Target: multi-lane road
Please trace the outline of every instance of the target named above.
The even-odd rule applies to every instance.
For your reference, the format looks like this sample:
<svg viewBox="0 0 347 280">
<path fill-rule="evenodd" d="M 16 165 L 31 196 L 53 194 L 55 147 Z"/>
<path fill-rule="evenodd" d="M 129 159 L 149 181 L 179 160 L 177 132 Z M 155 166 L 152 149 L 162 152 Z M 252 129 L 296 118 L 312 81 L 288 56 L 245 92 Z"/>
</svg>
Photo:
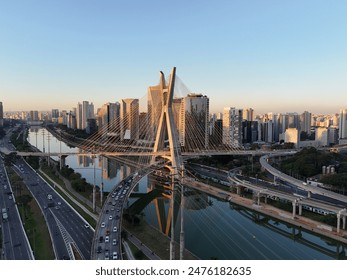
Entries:
<svg viewBox="0 0 347 280">
<path fill-rule="evenodd" d="M 2 249 L 0 259 L 15 260 L 27 260 L 34 259 L 33 253 L 29 243 L 20 218 L 16 203 L 15 198 L 12 191 L 11 185 L 8 179 L 3 160 L 0 156 L 0 205 L 1 213 L 0 229 L 2 236 Z"/>
<path fill-rule="evenodd" d="M 121 246 L 120 242 L 121 238 L 121 225 L 123 209 L 124 204 L 127 199 L 132 187 L 133 175 L 120 182 L 117 186 L 108 197 L 100 214 L 100 216 L 96 231 L 93 250 L 92 254 L 92 258 L 97 259 L 122 259 L 121 252 Z"/>
<path fill-rule="evenodd" d="M 93 238 L 94 231 L 80 215 L 34 170 L 21 158 L 16 161 L 16 162 L 13 168 L 22 179 L 41 209 L 47 224 L 51 238 L 53 248 L 57 259 L 73 259 L 76 257 L 73 252 L 78 252 L 79 258 L 86 259 L 90 259 L 91 246 L 91 242 Z"/>
<path fill-rule="evenodd" d="M 12 165 L 12 169 L 22 178 L 24 183 L 38 204 L 45 219 L 49 232 L 56 260 L 57 259 L 90 259 L 91 255 L 91 246 L 94 234 L 94 230 L 79 213 L 64 200 L 53 187 L 49 184 L 33 169 L 21 158 L 17 158 L 15 163 Z M 3 174 L 3 164 L 1 160 L 0 167 L 1 171 L 0 184 L 0 206 L 4 205 L 8 210 L 8 221 L 3 222 L 2 230 L 4 242 L 4 259 L 30 259 L 32 254 L 29 243 L 27 240 L 19 215 L 15 218 L 15 210 L 17 209 L 14 196 L 12 194 L 10 199 L 11 186 L 9 181 L 6 184 L 6 190 L 4 186 L 5 178 Z M 3 148 L 11 151 L 15 150 L 9 139 L 11 133 L 9 132 L 0 143 Z M 26 245 L 29 249 L 21 249 L 22 252 L 31 251 L 27 256 L 15 252 L 25 246 Z"/>
</svg>

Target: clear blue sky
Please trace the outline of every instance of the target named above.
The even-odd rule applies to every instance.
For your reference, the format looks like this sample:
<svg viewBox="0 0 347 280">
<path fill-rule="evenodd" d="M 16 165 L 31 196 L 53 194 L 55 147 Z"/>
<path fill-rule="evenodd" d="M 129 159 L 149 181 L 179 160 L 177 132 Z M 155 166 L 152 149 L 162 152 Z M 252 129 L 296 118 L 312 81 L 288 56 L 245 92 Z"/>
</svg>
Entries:
<svg viewBox="0 0 347 280">
<path fill-rule="evenodd" d="M 145 0 L 0 0 L 0 100 L 4 105 L 4 110 L 48 110 L 55 108 L 70 110 L 80 101 L 87 100 L 92 101 L 98 107 L 107 102 L 114 102 L 124 98 L 142 98 L 147 93 L 147 87 L 158 83 L 160 70 L 168 74 L 173 66 L 177 66 L 177 75 L 192 92 L 209 95 L 211 111 L 216 112 L 227 106 L 240 108 L 253 107 L 257 113 L 274 112 L 301 112 L 308 110 L 314 113 L 333 113 L 347 106 L 347 0 L 292 0 L 288 1 L 268 0 L 179 0 L 173 1 Z"/>
</svg>

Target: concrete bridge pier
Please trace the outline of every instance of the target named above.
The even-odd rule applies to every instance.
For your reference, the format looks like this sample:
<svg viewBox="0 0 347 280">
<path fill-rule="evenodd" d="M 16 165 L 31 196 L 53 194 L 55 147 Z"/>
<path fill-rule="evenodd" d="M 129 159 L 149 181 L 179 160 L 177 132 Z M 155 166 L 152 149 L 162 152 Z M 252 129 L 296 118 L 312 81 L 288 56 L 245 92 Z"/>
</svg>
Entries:
<svg viewBox="0 0 347 280">
<path fill-rule="evenodd" d="M 299 204 L 299 216 L 302 216 L 302 204 Z"/>
<path fill-rule="evenodd" d="M 340 231 L 340 225 L 341 219 L 340 221 L 341 217 L 341 214 L 339 213 L 341 212 L 337 213 L 337 233 L 341 232 Z"/>
<path fill-rule="evenodd" d="M 296 216 L 296 210 L 297 200 L 295 200 L 292 202 L 293 208 L 293 213 L 292 211 L 293 220 Z"/>
<path fill-rule="evenodd" d="M 260 192 L 258 192 L 257 195 L 257 204 L 259 207 L 260 203 Z"/>
<path fill-rule="evenodd" d="M 340 210 L 337 214 L 337 231 L 339 234 L 341 227 L 341 214 L 344 212 L 346 212 L 346 209 L 344 209 Z M 342 229 L 345 230 L 346 228 L 346 216 L 343 216 L 342 219 Z"/>
<path fill-rule="evenodd" d="M 59 159 L 60 157 L 60 170 L 63 170 L 61 169 L 65 166 L 66 162 L 66 157 L 68 156 L 64 155 L 60 155 Z"/>
</svg>

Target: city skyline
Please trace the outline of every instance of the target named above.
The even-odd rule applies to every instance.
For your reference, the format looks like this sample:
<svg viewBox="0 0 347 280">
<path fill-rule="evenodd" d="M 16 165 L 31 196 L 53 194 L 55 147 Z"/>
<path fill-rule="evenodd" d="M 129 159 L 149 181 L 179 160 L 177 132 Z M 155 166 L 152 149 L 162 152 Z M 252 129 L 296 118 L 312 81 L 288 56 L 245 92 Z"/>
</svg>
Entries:
<svg viewBox="0 0 347 280">
<path fill-rule="evenodd" d="M 143 98 L 150 85 L 157 83 L 159 70 L 167 73 L 175 65 L 179 77 L 192 93 L 200 93 L 209 97 L 211 113 L 222 112 L 224 107 L 253 108 L 256 113 L 279 112 L 306 112 L 332 114 L 347 106 L 343 98 L 347 90 L 345 81 L 347 56 L 346 52 L 347 40 L 343 35 L 347 25 L 345 14 L 347 4 L 343 1 L 328 3 L 324 1 L 292 1 L 288 3 L 278 3 L 274 1 L 256 2 L 216 1 L 212 3 L 205 1 L 177 1 L 171 6 L 158 1 L 129 1 L 125 3 L 116 1 L 104 1 L 98 4 L 91 1 L 60 1 L 56 3 L 35 0 L 23 1 L 2 2 L 0 12 L 1 37 L 0 56 L 2 66 L 0 70 L 0 98 L 4 105 L 4 111 L 27 111 L 31 110 L 48 111 L 52 109 L 69 110 L 82 100 L 91 100 L 97 109 L 107 102 L 115 102 L 125 98 Z"/>
</svg>

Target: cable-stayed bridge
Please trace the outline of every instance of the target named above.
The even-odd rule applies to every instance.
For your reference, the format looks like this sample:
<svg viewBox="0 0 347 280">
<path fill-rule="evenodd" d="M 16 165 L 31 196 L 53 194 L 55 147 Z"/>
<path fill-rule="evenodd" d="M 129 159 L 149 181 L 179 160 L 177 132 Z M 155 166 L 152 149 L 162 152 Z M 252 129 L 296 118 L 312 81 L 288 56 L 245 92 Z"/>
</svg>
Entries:
<svg viewBox="0 0 347 280">
<path fill-rule="evenodd" d="M 162 169 L 170 176 L 170 193 L 172 200 L 166 229 L 171 228 L 170 258 L 175 259 L 174 232 L 173 226 L 176 212 L 173 200 L 177 193 L 181 195 L 180 200 L 184 204 L 184 183 L 185 173 L 184 162 L 187 158 L 216 155 L 266 155 L 274 152 L 259 150 L 245 150 L 229 135 L 223 134 L 223 129 L 211 127 L 208 120 L 209 116 L 208 103 L 205 96 L 195 94 L 191 95 L 186 99 L 176 95 L 176 92 L 186 91 L 185 87 L 176 75 L 176 71 L 174 67 L 168 80 L 165 80 L 164 74 L 160 72 L 159 84 L 148 88 L 147 114 L 139 114 L 139 99 L 122 99 L 119 115 L 108 119 L 107 123 L 87 139 L 74 144 L 80 149 L 76 153 L 54 152 L 16 152 L 22 156 L 39 156 L 48 157 L 55 156 L 60 157 L 61 165 L 64 165 L 64 158 L 71 155 L 87 156 L 94 157 L 99 156 L 121 158 L 134 168 L 134 173 L 125 179 L 118 185 L 114 189 L 126 196 L 131 192 L 141 178 L 155 170 Z M 95 234 L 93 249 L 96 253 L 99 236 L 106 236 L 105 229 L 102 224 L 106 217 L 101 215 L 105 212 L 103 208 Z M 180 257 L 182 260 L 184 247 L 183 211 L 181 211 Z M 121 220 L 114 221 L 112 216 L 112 225 L 121 231 Z M 104 207 L 113 203 L 113 198 L 109 197 Z M 122 217 L 123 205 L 118 216 Z M 294 151 L 288 151 L 289 155 Z"/>
</svg>

